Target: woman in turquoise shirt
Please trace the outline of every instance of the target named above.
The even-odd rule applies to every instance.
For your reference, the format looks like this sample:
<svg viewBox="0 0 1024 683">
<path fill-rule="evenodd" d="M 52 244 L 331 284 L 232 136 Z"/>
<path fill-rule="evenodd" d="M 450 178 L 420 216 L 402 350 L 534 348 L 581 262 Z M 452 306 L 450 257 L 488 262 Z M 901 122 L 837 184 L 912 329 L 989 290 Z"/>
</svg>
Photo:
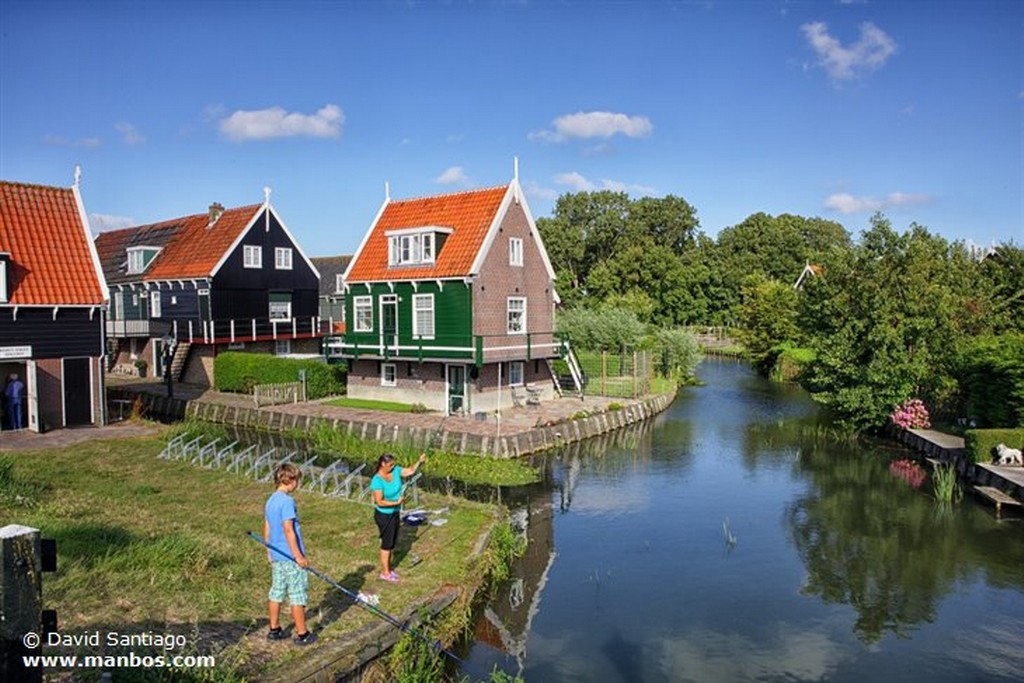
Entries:
<svg viewBox="0 0 1024 683">
<path fill-rule="evenodd" d="M 381 579 L 390 582 L 397 582 L 400 578 L 391 568 L 391 554 L 397 542 L 401 507 L 403 500 L 403 490 L 402 479 L 414 475 L 426 460 L 426 454 L 422 453 L 413 467 L 398 468 L 393 454 L 385 453 L 378 458 L 375 473 L 371 480 L 370 487 L 375 507 L 374 518 L 378 528 L 381 541 L 380 547 Z"/>
</svg>

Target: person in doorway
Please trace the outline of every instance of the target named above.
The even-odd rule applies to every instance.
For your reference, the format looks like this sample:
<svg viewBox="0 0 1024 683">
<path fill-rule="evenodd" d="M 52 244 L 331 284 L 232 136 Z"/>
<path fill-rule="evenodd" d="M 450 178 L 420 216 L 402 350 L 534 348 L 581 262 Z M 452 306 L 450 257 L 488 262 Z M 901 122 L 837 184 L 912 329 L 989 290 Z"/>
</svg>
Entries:
<svg viewBox="0 0 1024 683">
<path fill-rule="evenodd" d="M 4 396 L 6 400 L 6 406 L 8 422 L 11 429 L 21 429 L 23 426 L 23 414 L 24 384 L 16 373 L 12 373 L 9 378 L 4 391 Z"/>
<path fill-rule="evenodd" d="M 297 467 L 290 463 L 283 463 L 275 469 L 274 478 L 276 489 L 266 502 L 264 521 L 264 539 L 269 545 L 290 551 L 290 555 L 268 548 L 268 556 L 272 569 L 272 584 L 268 595 L 269 627 L 267 638 L 271 640 L 282 640 L 288 637 L 280 625 L 281 606 L 287 593 L 295 632 L 294 642 L 298 645 L 307 645 L 316 639 L 306 626 L 305 609 L 308 599 L 308 560 L 306 556 L 295 502 L 291 495 L 299 487 L 300 473 Z"/>
<path fill-rule="evenodd" d="M 422 464 L 426 462 L 426 454 L 422 453 L 414 466 L 402 468 L 398 467 L 394 455 L 385 452 L 378 458 L 375 473 L 371 480 L 370 487 L 375 507 L 374 518 L 379 531 L 380 541 L 380 560 L 381 568 L 380 579 L 394 583 L 399 581 L 398 575 L 392 570 L 391 563 L 392 552 L 397 542 L 401 517 L 400 513 L 403 500 L 403 488 L 402 479 L 413 476 Z"/>
</svg>

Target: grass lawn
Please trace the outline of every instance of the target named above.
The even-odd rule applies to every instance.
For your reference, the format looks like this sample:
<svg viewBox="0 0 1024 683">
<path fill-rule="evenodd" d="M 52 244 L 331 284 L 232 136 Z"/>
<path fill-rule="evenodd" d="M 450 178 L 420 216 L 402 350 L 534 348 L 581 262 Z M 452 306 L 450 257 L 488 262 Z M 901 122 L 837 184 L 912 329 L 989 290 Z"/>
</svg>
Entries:
<svg viewBox="0 0 1024 683">
<path fill-rule="evenodd" d="M 0 454 L 0 521 L 40 528 L 43 537 L 57 539 L 58 572 L 43 575 L 44 607 L 57 610 L 61 633 L 108 631 L 137 634 L 147 630 L 187 634 L 189 652 L 216 653 L 221 672 L 255 673 L 295 656 L 300 650 L 287 642 L 270 644 L 265 640 L 267 592 L 270 576 L 265 549 L 244 534 L 249 529 L 261 535 L 263 506 L 273 484 L 249 481 L 242 475 L 156 458 L 164 443 L 156 438 L 87 442 L 68 449 Z M 378 542 L 371 506 L 300 491 L 295 493 L 310 563 L 348 589 L 380 594 L 380 608 L 395 615 L 444 584 L 462 584 L 473 569 L 467 559 L 476 541 L 495 517 L 493 508 L 468 501 L 421 493 L 420 506 L 430 509 L 449 507 L 446 526 L 404 527 L 395 557 L 402 582 L 394 585 L 378 580 Z M 378 619 L 311 575 L 308 617 L 324 643 Z M 231 674 L 208 680 L 232 680 Z"/>
<path fill-rule="evenodd" d="M 339 407 L 387 411 L 391 412 L 410 413 L 413 411 L 413 405 L 403 403 L 344 397 L 341 397 L 324 402 L 324 404 Z"/>
</svg>

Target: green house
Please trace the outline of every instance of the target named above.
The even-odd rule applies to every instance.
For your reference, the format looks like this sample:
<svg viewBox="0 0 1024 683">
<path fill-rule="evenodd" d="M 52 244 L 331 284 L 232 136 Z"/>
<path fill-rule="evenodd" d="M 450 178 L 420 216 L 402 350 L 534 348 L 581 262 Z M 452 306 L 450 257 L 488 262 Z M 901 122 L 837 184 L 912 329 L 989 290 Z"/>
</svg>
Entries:
<svg viewBox="0 0 1024 683">
<path fill-rule="evenodd" d="M 558 389 L 550 361 L 560 356 L 561 346 L 554 333 L 554 311 L 558 298 L 554 288 L 554 273 L 517 177 L 505 186 L 397 201 L 387 197 L 343 276 L 345 295 L 345 335 L 327 340 L 327 358 L 349 362 L 348 393 L 353 397 L 415 403 L 450 414 L 485 412 L 529 401 L 533 403 L 554 397 Z"/>
</svg>

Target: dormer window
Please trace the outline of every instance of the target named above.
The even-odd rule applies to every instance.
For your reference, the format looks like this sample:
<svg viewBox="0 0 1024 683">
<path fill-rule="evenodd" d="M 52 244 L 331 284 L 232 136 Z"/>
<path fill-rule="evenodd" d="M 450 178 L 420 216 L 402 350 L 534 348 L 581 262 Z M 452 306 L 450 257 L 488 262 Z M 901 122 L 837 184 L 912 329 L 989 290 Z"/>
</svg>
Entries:
<svg viewBox="0 0 1024 683">
<path fill-rule="evenodd" d="M 343 274 L 337 274 L 335 284 L 335 293 L 344 293 L 344 285 Z"/>
<path fill-rule="evenodd" d="M 437 226 L 425 226 L 423 227 L 387 231 L 388 243 L 388 260 L 389 266 L 396 266 L 433 264 L 446 236 L 451 233 L 453 229 Z"/>
<path fill-rule="evenodd" d="M 127 274 L 138 274 L 144 272 L 160 251 L 161 247 L 139 246 L 137 247 L 131 247 L 127 249 Z"/>
</svg>

